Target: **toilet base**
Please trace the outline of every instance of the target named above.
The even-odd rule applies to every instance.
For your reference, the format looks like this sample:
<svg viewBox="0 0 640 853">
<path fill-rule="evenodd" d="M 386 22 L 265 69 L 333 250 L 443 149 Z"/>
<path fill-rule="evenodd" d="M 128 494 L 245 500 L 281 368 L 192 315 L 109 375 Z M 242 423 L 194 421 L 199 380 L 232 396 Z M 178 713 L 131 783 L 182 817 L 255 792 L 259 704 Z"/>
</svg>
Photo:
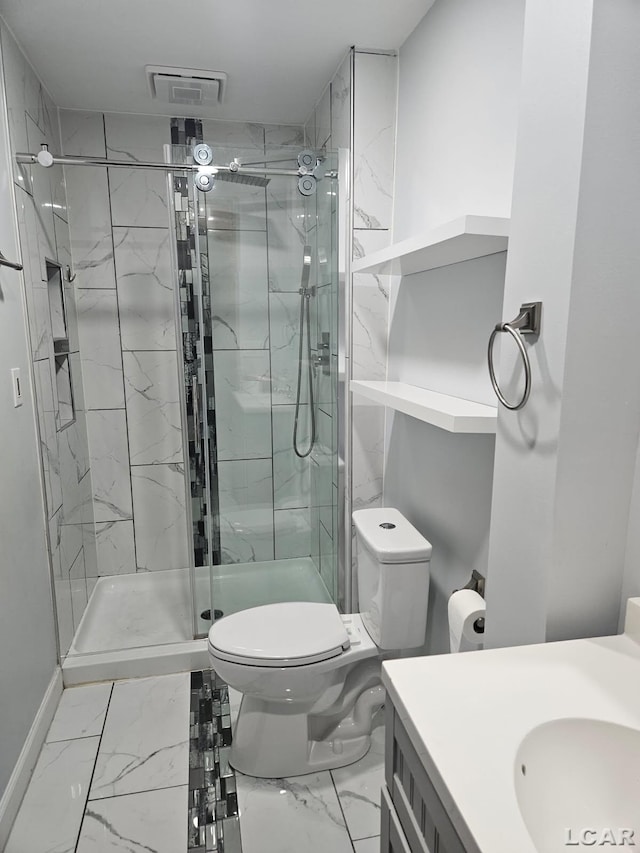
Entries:
<svg viewBox="0 0 640 853">
<path fill-rule="evenodd" d="M 357 761 L 368 752 L 371 742 L 369 733 L 348 739 L 309 740 L 309 714 L 298 712 L 295 707 L 289 711 L 282 703 L 272 703 L 244 695 L 234 732 L 229 762 L 238 772 L 260 778 L 278 778 L 302 775 L 341 767 Z"/>
</svg>

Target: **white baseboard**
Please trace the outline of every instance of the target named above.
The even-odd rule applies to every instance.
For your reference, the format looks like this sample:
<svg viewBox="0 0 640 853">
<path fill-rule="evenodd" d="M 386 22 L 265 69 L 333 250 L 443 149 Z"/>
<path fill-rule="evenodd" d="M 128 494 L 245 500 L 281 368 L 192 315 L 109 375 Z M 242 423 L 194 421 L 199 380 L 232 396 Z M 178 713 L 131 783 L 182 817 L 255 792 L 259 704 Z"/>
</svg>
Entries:
<svg viewBox="0 0 640 853">
<path fill-rule="evenodd" d="M 34 768 L 63 691 L 62 672 L 57 666 L 42 701 L 0 802 L 0 850 L 4 849 L 14 821 L 27 788 Z"/>
</svg>

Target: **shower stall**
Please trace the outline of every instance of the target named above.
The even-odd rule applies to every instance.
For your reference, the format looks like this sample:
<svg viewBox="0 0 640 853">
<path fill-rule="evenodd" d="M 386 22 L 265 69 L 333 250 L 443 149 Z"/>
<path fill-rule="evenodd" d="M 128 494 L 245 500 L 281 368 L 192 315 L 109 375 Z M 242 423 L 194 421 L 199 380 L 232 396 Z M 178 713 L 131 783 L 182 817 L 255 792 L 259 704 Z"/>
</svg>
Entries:
<svg viewBox="0 0 640 853">
<path fill-rule="evenodd" d="M 194 152 L 206 148 L 214 164 L 239 164 L 245 172 L 214 172 L 211 191 L 198 190 L 199 177 L 173 175 L 179 329 L 182 341 L 180 360 L 185 450 L 190 463 L 187 480 L 192 553 L 193 636 L 204 636 L 214 618 L 245 608 L 278 601 L 338 601 L 338 505 L 337 392 L 338 386 L 337 155 L 283 147 L 259 161 L 252 150 L 197 145 L 173 145 L 170 156 L 173 163 L 193 163 Z"/>
<path fill-rule="evenodd" d="M 66 281 L 64 311 L 69 325 L 84 323 L 88 351 L 83 352 L 83 334 L 73 382 L 84 384 L 88 426 L 122 423 L 128 437 L 128 460 L 119 448 L 108 447 L 93 467 L 93 494 L 96 537 L 112 537 L 117 571 L 102 573 L 100 558 L 91 579 L 85 562 L 88 603 L 73 611 L 73 629 L 60 649 L 65 668 L 86 674 L 93 661 L 134 660 L 188 651 L 218 617 L 246 608 L 281 601 L 345 601 L 343 472 L 338 450 L 339 279 L 338 272 L 338 156 L 330 150 L 311 150 L 300 144 L 243 145 L 204 137 L 200 120 L 172 119 L 170 144 L 163 140 L 164 164 L 138 157 L 54 156 L 47 151 L 18 155 L 18 162 L 37 168 L 64 165 L 69 189 L 84 203 L 108 169 L 110 201 L 109 239 L 115 250 L 115 285 L 80 281 L 77 318 L 71 281 Z M 126 401 L 111 403 L 93 383 L 93 339 L 100 341 L 111 303 L 116 305 Z M 153 181 L 155 195 L 165 195 L 169 221 L 166 259 L 161 262 L 160 219 L 145 221 L 137 209 L 131 226 L 115 193 L 127 189 L 131 211 L 136 190 L 148 192 Z M 150 280 L 171 298 L 171 313 L 162 313 L 144 288 Z M 118 483 L 118 466 L 130 468 L 129 510 Z M 158 398 L 178 375 L 177 394 L 158 406 Z M 75 243 L 97 253 L 100 247 L 80 234 Z M 132 548 L 119 547 L 130 525 L 134 535 Z M 145 482 L 155 489 L 153 501 L 145 502 Z M 91 271 L 95 261 L 80 259 L 77 268 Z M 144 453 L 139 453 L 139 434 L 148 429 Z M 84 183 L 69 179 L 80 171 L 89 176 Z M 86 227 L 97 207 L 87 203 Z M 143 278 L 139 265 L 153 255 Z M 125 258 L 124 248 L 134 237 L 137 242 Z M 133 340 L 133 334 L 144 322 L 146 331 Z M 66 614 L 57 599 L 58 623 Z M 158 340 L 175 339 L 175 350 Z M 139 174 L 154 175 L 145 185 Z M 73 248 L 75 222 L 70 222 Z"/>
</svg>

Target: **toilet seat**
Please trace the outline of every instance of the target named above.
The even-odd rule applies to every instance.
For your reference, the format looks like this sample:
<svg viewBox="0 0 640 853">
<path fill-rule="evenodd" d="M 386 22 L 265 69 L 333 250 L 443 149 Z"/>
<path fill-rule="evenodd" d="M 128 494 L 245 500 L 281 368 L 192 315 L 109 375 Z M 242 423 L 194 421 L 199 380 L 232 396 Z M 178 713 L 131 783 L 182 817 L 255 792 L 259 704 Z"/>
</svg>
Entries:
<svg viewBox="0 0 640 853">
<path fill-rule="evenodd" d="M 350 646 L 350 640 L 342 618 L 334 604 L 309 602 L 284 602 L 251 608 L 225 617 L 214 624 L 209 631 L 208 642 L 210 654 L 221 660 L 257 667 L 293 667 L 324 661 L 343 654 Z"/>
</svg>

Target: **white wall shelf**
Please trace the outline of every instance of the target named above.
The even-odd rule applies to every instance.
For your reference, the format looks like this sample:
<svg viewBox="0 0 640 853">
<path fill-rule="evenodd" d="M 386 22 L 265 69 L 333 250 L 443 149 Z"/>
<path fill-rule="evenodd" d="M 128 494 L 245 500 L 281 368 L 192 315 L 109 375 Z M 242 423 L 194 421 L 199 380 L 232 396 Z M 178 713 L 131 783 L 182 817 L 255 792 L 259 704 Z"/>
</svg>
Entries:
<svg viewBox="0 0 640 853">
<path fill-rule="evenodd" d="M 509 218 L 467 215 L 443 224 L 418 237 L 413 237 L 368 255 L 352 264 L 353 273 L 370 273 L 400 275 L 408 275 L 456 263 L 497 253 L 508 249 Z"/>
<path fill-rule="evenodd" d="M 475 433 L 490 434 L 496 432 L 497 416 L 497 408 L 468 400 L 439 393 L 401 382 L 369 381 L 351 380 L 350 386 L 352 392 L 445 430 L 454 433 Z"/>
</svg>

